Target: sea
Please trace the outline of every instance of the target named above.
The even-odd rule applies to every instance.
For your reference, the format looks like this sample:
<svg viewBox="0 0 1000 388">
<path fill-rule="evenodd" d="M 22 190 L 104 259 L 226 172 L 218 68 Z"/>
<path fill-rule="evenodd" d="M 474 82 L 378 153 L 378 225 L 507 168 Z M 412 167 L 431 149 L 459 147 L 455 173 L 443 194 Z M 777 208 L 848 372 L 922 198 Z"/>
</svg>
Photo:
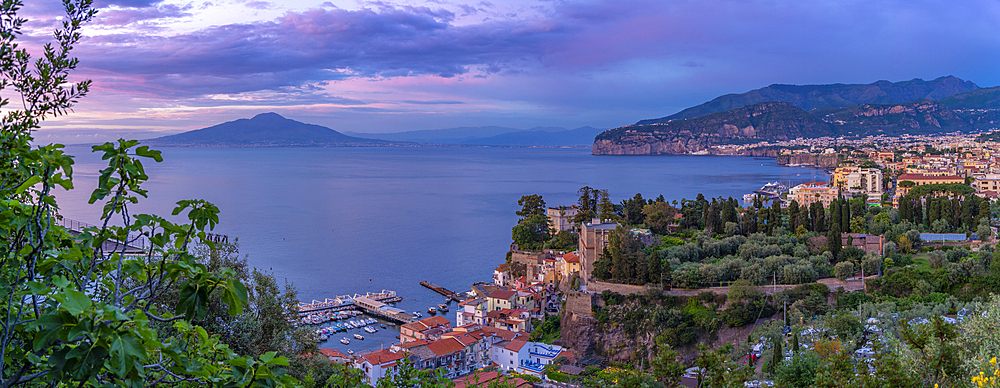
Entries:
<svg viewBox="0 0 1000 388">
<path fill-rule="evenodd" d="M 518 199 L 523 195 L 540 194 L 548 206 L 576 204 L 577 190 L 584 186 L 608 190 L 615 204 L 640 192 L 646 199 L 663 195 L 667 200 L 693 199 L 698 195 L 740 198 L 770 181 L 789 185 L 830 179 L 828 173 L 818 168 L 778 166 L 773 158 L 726 156 L 592 156 L 589 148 L 412 147 L 305 148 L 161 148 L 164 162 L 143 161 L 149 180 L 143 186 L 150 194 L 130 209 L 132 213 L 153 213 L 181 222 L 183 216 L 169 216 L 177 200 L 205 199 L 220 207 L 220 224 L 212 231 L 239 242 L 239 251 L 258 269 L 272 273 L 280 284 L 293 284 L 301 301 L 320 300 L 338 295 L 393 290 L 404 299 L 396 306 L 427 315 L 427 307 L 444 302 L 444 297 L 418 284 L 425 280 L 456 291 L 468 291 L 472 282 L 491 281 L 493 269 L 503 262 L 511 242 L 511 229 L 517 222 Z M 106 163 L 88 147 L 69 146 L 66 152 L 75 156 L 74 190 L 56 192 L 61 215 L 71 219 L 98 225 L 102 206 L 86 204 Z M 397 340 L 399 326 L 371 334 L 355 330 L 367 338 L 342 345 L 338 340 L 353 333 L 335 335 L 320 347 L 358 352 L 388 347 Z M 446 316 L 455 322 L 455 304 Z"/>
</svg>

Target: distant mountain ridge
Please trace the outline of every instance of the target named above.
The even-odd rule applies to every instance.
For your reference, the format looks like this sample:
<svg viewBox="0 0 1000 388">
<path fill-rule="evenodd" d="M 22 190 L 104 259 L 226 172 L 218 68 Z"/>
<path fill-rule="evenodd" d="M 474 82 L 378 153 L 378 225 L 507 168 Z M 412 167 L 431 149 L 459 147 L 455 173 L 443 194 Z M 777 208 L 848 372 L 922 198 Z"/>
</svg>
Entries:
<svg viewBox="0 0 1000 388">
<path fill-rule="evenodd" d="M 506 127 L 490 126 L 482 127 L 461 127 L 432 130 L 422 130 L 393 133 L 365 133 L 347 132 L 348 134 L 390 141 L 404 141 L 434 144 L 467 145 L 498 146 L 532 147 L 587 146 L 591 145 L 595 136 L 604 130 L 587 126 L 573 129 L 557 127 L 535 127 L 527 130 Z"/>
<path fill-rule="evenodd" d="M 641 120 L 635 125 L 648 125 L 672 120 L 698 117 L 706 114 L 725 111 L 768 101 L 786 102 L 807 111 L 824 108 L 843 107 L 865 104 L 897 104 L 922 99 L 936 100 L 978 89 L 978 85 L 970 81 L 965 81 L 953 76 L 943 76 L 928 82 L 918 78 L 912 80 L 899 82 L 879 81 L 868 84 L 785 85 L 775 84 L 740 94 L 727 94 L 669 116 L 653 119 Z"/>
<path fill-rule="evenodd" d="M 318 125 L 308 124 L 285 118 L 274 112 L 259 114 L 250 119 L 240 119 L 205 128 L 143 141 L 146 145 L 165 146 L 237 147 L 300 146 L 365 146 L 390 145 L 391 142 L 347 136 L 329 128 Z"/>
<path fill-rule="evenodd" d="M 939 100 L 923 99 L 891 104 L 859 104 L 842 107 L 825 107 L 807 111 L 791 103 L 770 101 L 690 118 L 631 125 L 606 131 L 596 136 L 591 152 L 596 155 L 643 155 L 700 153 L 709 152 L 716 145 L 741 144 L 827 136 L 854 136 L 916 134 L 925 134 L 949 132 L 970 132 L 1000 128 L 1000 87 L 978 88 L 969 91 L 944 97 Z"/>
</svg>

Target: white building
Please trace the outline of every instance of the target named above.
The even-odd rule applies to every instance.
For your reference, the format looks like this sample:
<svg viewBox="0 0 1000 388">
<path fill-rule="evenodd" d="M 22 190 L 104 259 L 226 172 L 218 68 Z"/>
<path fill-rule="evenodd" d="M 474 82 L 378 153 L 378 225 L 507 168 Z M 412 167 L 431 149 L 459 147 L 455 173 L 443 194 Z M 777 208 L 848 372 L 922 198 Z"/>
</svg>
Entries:
<svg viewBox="0 0 1000 388">
<path fill-rule="evenodd" d="M 562 206 L 555 208 L 548 208 L 546 214 L 549 220 L 549 227 L 557 233 L 564 230 L 572 230 L 574 226 L 573 220 L 577 214 L 578 210 L 576 205 L 570 207 Z"/>
<path fill-rule="evenodd" d="M 375 386 L 378 380 L 386 376 L 391 376 L 398 372 L 398 362 L 406 357 L 406 353 L 398 350 L 383 349 L 381 350 L 365 354 L 361 356 L 354 361 L 353 367 L 364 372 L 365 378 L 365 383 L 371 386 Z"/>
<path fill-rule="evenodd" d="M 563 348 L 557 345 L 550 345 L 538 342 L 529 342 L 518 339 L 494 343 L 491 357 L 501 370 L 508 372 L 513 372 L 538 376 L 543 374 L 545 366 L 551 364 L 560 355 L 568 352 Z"/>
</svg>

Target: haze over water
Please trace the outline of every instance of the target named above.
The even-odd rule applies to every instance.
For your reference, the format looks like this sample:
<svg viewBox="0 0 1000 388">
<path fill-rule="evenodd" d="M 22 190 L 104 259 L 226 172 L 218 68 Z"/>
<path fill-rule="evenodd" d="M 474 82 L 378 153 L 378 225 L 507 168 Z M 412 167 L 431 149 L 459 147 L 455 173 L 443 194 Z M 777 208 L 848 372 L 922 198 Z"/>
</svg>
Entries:
<svg viewBox="0 0 1000 388">
<path fill-rule="evenodd" d="M 426 308 L 442 302 L 444 297 L 419 285 L 425 279 L 456 291 L 467 291 L 472 282 L 491 280 L 492 270 L 505 259 L 521 195 L 541 193 L 548 206 L 575 205 L 579 187 L 607 188 L 615 204 L 638 193 L 649 199 L 662 194 L 669 200 L 693 199 L 698 194 L 738 198 L 770 181 L 795 184 L 814 180 L 827 181 L 828 173 L 812 168 L 779 166 L 770 158 L 698 156 L 619 157 L 590 155 L 590 149 L 428 147 L 420 148 L 163 148 L 164 163 L 144 162 L 150 180 L 145 186 L 151 196 L 132 208 L 131 213 L 155 213 L 178 222 L 183 219 L 168 216 L 179 199 L 203 198 L 220 207 L 220 223 L 214 232 L 239 238 L 240 250 L 256 268 L 272 271 L 278 280 L 295 283 L 301 301 L 385 289 L 394 290 L 405 299 L 398 307 L 426 314 Z M 77 190 L 56 193 L 63 216 L 97 225 L 101 206 L 86 204 L 104 162 L 87 147 L 71 147 L 67 151 L 77 157 L 73 177 Z M 345 347 L 336 341 L 342 333 L 320 346 L 359 351 L 393 343 L 398 332 L 382 331 Z M 448 318 L 454 322 L 454 303 Z"/>
</svg>

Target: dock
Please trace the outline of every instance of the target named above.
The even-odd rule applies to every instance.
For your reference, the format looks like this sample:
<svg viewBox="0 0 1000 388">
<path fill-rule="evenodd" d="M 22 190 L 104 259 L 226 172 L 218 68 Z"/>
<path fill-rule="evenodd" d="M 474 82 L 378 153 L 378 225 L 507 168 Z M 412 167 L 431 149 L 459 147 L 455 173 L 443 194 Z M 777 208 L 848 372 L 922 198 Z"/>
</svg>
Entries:
<svg viewBox="0 0 1000 388">
<path fill-rule="evenodd" d="M 404 323 L 412 322 L 413 317 L 402 310 L 387 304 L 403 301 L 393 290 L 382 290 L 381 292 L 338 296 L 334 298 L 327 298 L 322 301 L 313 300 L 309 303 L 299 303 L 298 308 L 300 317 L 318 313 L 333 312 L 347 310 L 362 310 L 367 313 L 388 320 Z"/>
<path fill-rule="evenodd" d="M 458 294 L 445 288 L 429 282 L 425 281 L 420 282 L 421 285 L 439 293 L 457 302 L 461 302 L 463 300 L 458 297 Z"/>
</svg>

